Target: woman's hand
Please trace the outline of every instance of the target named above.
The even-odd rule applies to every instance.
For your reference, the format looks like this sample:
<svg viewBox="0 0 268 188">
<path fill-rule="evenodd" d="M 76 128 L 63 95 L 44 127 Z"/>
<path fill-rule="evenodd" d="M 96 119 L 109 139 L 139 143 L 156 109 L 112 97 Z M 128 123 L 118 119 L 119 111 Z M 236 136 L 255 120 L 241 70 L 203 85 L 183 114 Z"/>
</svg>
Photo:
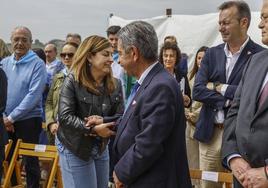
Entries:
<svg viewBox="0 0 268 188">
<path fill-rule="evenodd" d="M 188 107 L 190 103 L 191 102 L 190 97 L 186 96 L 188 95 L 183 95 L 184 105 L 186 107 Z"/>
<path fill-rule="evenodd" d="M 94 129 L 93 127 L 92 132 L 96 134 L 101 137 L 105 138 L 109 137 L 116 134 L 115 133 L 115 132 L 111 130 L 114 128 L 115 124 L 115 122 L 111 122 L 109 123 L 105 123 L 94 126 Z"/>
<path fill-rule="evenodd" d="M 49 125 L 49 130 L 51 133 L 51 134 L 55 135 L 58 129 L 58 124 L 57 123 L 53 123 Z"/>
<path fill-rule="evenodd" d="M 97 115 L 93 115 L 88 117 L 87 118 L 86 116 L 85 121 L 87 121 L 86 126 L 85 124 L 86 127 L 90 127 L 104 123 L 103 122 L 103 117 Z"/>
</svg>

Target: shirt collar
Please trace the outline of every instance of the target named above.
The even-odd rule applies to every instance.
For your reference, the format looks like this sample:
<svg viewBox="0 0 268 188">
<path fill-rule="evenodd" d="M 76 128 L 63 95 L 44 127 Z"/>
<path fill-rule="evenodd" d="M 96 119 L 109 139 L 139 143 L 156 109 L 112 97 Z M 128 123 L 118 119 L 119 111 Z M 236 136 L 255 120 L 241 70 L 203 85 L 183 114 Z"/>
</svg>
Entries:
<svg viewBox="0 0 268 188">
<path fill-rule="evenodd" d="M 238 55 L 241 54 L 242 51 L 245 47 L 249 40 L 249 37 L 247 37 L 246 41 L 242 44 L 239 50 L 238 52 L 237 50 L 237 52 L 233 54 L 229 51 L 228 45 L 229 44 L 225 43 L 224 50 L 225 54 L 227 57 L 231 57 L 236 54 Z"/>
<path fill-rule="evenodd" d="M 156 62 L 154 63 L 147 68 L 141 75 L 138 81 L 139 84 L 141 85 L 142 84 L 144 80 L 152 69 L 158 62 Z"/>
</svg>

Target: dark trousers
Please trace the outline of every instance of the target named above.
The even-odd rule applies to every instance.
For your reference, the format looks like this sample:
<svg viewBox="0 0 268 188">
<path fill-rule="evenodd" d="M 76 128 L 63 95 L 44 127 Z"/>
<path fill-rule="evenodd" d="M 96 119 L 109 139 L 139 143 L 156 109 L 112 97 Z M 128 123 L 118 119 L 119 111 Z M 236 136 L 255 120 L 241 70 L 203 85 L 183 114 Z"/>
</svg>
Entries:
<svg viewBox="0 0 268 188">
<path fill-rule="evenodd" d="M 110 157 L 109 166 L 109 180 L 110 182 L 114 182 L 113 177 L 114 166 L 113 151 L 113 145 L 115 137 L 113 135 L 111 138 L 110 136 L 110 141 L 108 145 L 109 153 L 109 159 Z"/>
<path fill-rule="evenodd" d="M 2 179 L 3 171 L 3 162 L 5 158 L 5 146 L 1 146 L 0 149 L 0 181 Z"/>
<path fill-rule="evenodd" d="M 13 140 L 13 144 L 10 153 L 8 157 L 8 161 L 12 160 L 11 159 L 18 139 L 22 139 L 23 142 L 38 144 L 39 139 L 39 135 L 42 129 L 42 118 L 40 117 L 33 117 L 35 118 L 31 118 L 24 120 L 15 122 L 14 125 L 15 132 L 14 133 L 10 132 L 8 132 L 9 138 Z M 37 157 L 23 157 L 23 163 L 25 164 L 26 178 L 27 188 L 39 188 L 40 175 L 40 171 L 39 162 Z M 16 185 L 16 178 L 15 173 L 13 173 L 11 183 L 12 181 L 12 185 Z"/>
</svg>

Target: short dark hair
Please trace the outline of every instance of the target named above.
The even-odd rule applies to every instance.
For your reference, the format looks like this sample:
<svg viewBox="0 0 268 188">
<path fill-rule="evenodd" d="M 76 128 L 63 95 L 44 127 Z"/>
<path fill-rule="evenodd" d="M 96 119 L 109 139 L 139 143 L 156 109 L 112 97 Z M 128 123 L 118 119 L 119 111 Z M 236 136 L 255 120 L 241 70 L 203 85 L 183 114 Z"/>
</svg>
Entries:
<svg viewBox="0 0 268 188">
<path fill-rule="evenodd" d="M 108 29 L 106 30 L 107 34 L 108 37 L 110 34 L 114 35 L 118 33 L 118 31 L 122 28 L 120 26 L 115 25 L 108 27 Z"/>
<path fill-rule="evenodd" d="M 251 20 L 251 13 L 250 9 L 248 5 L 245 1 L 241 0 L 237 1 L 227 1 L 221 4 L 218 8 L 218 10 L 223 10 L 227 9 L 231 7 L 236 7 L 238 11 L 239 20 L 240 19 L 244 18 L 244 17 L 248 19 L 248 27 L 249 27 Z"/>
<path fill-rule="evenodd" d="M 169 39 L 175 41 L 173 42 L 177 44 L 177 40 L 175 36 L 173 35 L 169 35 L 164 38 L 164 43 L 167 42 L 165 41 Z"/>
<path fill-rule="evenodd" d="M 170 49 L 175 51 L 176 53 L 176 61 L 175 65 L 179 64 L 179 63 L 181 59 L 181 52 L 178 46 L 177 45 L 177 44 L 169 42 L 165 42 L 162 46 L 160 50 L 159 58 L 159 62 L 162 64 L 164 63 L 163 60 L 163 53 L 165 50 L 169 50 Z"/>
<path fill-rule="evenodd" d="M 41 58 L 44 62 L 45 64 L 46 62 L 46 56 L 44 50 L 40 48 L 34 48 L 32 49 L 34 53 L 35 52 L 39 58 Z"/>
</svg>

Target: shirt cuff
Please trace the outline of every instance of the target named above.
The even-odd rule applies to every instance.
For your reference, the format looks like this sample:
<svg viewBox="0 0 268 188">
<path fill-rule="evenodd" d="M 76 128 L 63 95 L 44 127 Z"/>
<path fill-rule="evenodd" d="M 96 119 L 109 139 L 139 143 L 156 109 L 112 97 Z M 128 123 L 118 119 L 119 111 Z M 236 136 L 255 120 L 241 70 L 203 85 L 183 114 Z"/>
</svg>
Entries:
<svg viewBox="0 0 268 188">
<path fill-rule="evenodd" d="M 230 167 L 230 163 L 229 163 L 231 159 L 236 158 L 241 158 L 243 157 L 239 154 L 232 154 L 228 156 L 227 159 L 227 164 L 230 169 L 232 169 Z"/>
<path fill-rule="evenodd" d="M 228 86 L 228 84 L 223 84 L 223 86 L 221 88 L 221 94 L 224 96 Z"/>
<path fill-rule="evenodd" d="M 7 119 L 12 123 L 14 123 L 14 121 L 11 116 L 8 116 Z"/>
</svg>

